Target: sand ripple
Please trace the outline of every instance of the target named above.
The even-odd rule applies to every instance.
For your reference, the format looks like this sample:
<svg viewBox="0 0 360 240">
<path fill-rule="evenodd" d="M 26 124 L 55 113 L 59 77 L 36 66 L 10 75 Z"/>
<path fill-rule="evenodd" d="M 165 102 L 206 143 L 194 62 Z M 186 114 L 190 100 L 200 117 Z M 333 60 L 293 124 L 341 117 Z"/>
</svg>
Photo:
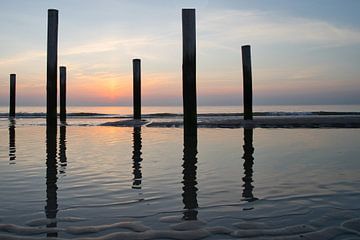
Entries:
<svg viewBox="0 0 360 240">
<path fill-rule="evenodd" d="M 283 227 L 275 227 L 264 222 L 243 221 L 232 224 L 234 228 L 230 228 L 223 226 L 210 226 L 204 221 L 197 220 L 187 221 L 181 221 L 174 224 L 170 225 L 170 229 L 154 229 L 138 221 L 119 222 L 111 224 L 92 226 L 72 226 L 63 228 L 53 227 L 55 228 L 42 227 L 20 226 L 12 224 L 0 224 L 0 231 L 4 233 L 0 235 L 0 239 L 5 240 L 22 240 L 45 239 L 53 239 L 39 236 L 33 237 L 28 235 L 37 235 L 51 233 L 64 233 L 74 236 L 78 235 L 99 233 L 107 230 L 122 229 L 124 230 L 114 232 L 101 236 L 71 237 L 71 239 L 83 240 L 111 240 L 115 239 L 130 240 L 149 239 L 147 240 L 158 239 L 191 240 L 208 238 L 217 239 L 222 236 L 231 239 L 247 239 L 260 240 L 280 239 L 285 240 L 308 239 L 312 240 L 323 239 L 333 239 L 340 236 L 350 239 L 360 239 L 360 218 L 354 218 L 343 222 L 340 226 L 334 226 L 322 228 L 317 228 L 311 225 L 306 224 L 302 224 Z M 172 222 L 180 220 L 174 216 L 167 216 L 159 219 L 164 222 Z M 75 218 L 57 219 L 60 221 L 75 222 L 84 220 Z M 44 224 L 45 221 L 36 220 L 28 222 L 28 224 Z M 67 238 L 57 238 L 61 240 Z"/>
</svg>

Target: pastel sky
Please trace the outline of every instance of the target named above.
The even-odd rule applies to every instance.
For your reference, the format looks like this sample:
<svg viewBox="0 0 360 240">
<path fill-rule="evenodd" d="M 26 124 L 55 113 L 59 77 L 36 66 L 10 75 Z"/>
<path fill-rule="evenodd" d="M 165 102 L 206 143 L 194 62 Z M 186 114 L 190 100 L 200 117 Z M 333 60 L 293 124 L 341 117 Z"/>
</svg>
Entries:
<svg viewBox="0 0 360 240">
<path fill-rule="evenodd" d="M 198 101 L 200 105 L 242 105 L 242 94 L 241 45 L 250 44 L 252 48 L 254 98 L 255 104 L 360 104 L 360 4 L 359 0 L 304 0 L 300 1 L 278 0 L 199 0 L 195 1 L 171 0 L 13 0 L 0 2 L 0 105 L 8 105 L 9 73 L 17 73 L 17 101 L 19 105 L 45 105 L 47 9 L 54 8 L 59 9 L 59 64 L 68 67 L 68 101 L 70 105 L 132 105 L 132 58 L 142 58 L 142 100 L 144 105 L 178 105 L 182 103 L 181 67 L 182 61 L 181 8 L 196 8 L 197 40 L 197 83 Z"/>
</svg>

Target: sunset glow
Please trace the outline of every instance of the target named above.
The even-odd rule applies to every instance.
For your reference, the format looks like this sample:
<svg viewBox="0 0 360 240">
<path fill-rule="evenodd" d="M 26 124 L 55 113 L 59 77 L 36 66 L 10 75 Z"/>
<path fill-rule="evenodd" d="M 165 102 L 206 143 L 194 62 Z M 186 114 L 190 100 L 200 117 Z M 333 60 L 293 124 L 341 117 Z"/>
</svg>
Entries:
<svg viewBox="0 0 360 240">
<path fill-rule="evenodd" d="M 315 3 L 313 11 L 307 12 L 307 3 L 291 3 L 273 0 L 267 2 L 227 1 L 144 1 L 140 4 L 129 1 L 108 1 L 104 4 L 97 1 L 87 1 L 86 6 L 80 1 L 47 1 L 33 2 L 18 0 L 1 4 L 0 27 L 5 34 L 0 40 L 0 105 L 8 105 L 9 73 L 16 73 L 19 85 L 17 98 L 20 105 L 45 105 L 46 53 L 46 40 L 47 8 L 59 8 L 59 55 L 58 64 L 68 66 L 68 97 L 70 105 L 132 105 L 132 58 L 142 58 L 142 97 L 148 105 L 180 105 L 182 100 L 181 59 L 182 55 L 181 30 L 181 7 L 196 7 L 197 29 L 197 81 L 198 101 L 200 105 L 238 105 L 242 103 L 242 77 L 240 47 L 245 44 L 252 44 L 252 52 L 254 87 L 254 103 L 261 104 L 334 104 L 340 103 L 355 104 L 360 103 L 359 91 L 360 87 L 358 62 L 360 53 L 360 28 L 359 21 L 354 21 L 357 3 L 342 5 L 338 3 L 328 4 L 324 0 L 325 7 Z M 137 13 L 134 19 L 133 11 Z M 22 8 L 17 7 L 21 2 Z"/>
</svg>

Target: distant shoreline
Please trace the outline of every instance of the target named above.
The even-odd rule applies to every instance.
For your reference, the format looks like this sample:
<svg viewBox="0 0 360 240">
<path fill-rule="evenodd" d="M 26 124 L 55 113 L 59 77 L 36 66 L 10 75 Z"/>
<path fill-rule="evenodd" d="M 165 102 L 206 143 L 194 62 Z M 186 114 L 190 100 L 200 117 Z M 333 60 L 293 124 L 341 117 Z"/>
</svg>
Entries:
<svg viewBox="0 0 360 240">
<path fill-rule="evenodd" d="M 243 120 L 243 113 L 198 113 L 198 127 L 201 128 L 360 128 L 360 112 L 334 112 L 319 111 L 315 112 L 254 112 L 254 120 Z M 126 127 L 134 127 L 141 126 L 163 128 L 168 128 L 173 127 L 178 128 L 183 126 L 183 115 L 178 113 L 161 113 L 143 114 L 141 121 L 132 119 L 132 114 L 110 114 L 77 112 L 79 113 L 71 113 L 67 115 L 67 121 L 66 125 L 71 126 L 103 126 Z M 30 120 L 32 125 L 37 124 L 43 125 L 46 118 L 46 114 L 41 112 L 37 113 L 28 113 L 17 113 L 15 120 L 21 120 L 21 124 L 26 124 L 27 120 Z M 8 113 L 0 113 L 0 119 L 3 123 L 8 120 Z"/>
<path fill-rule="evenodd" d="M 347 112 L 325 111 L 296 112 L 280 111 L 274 111 L 270 112 L 254 112 L 253 115 L 259 117 L 270 117 L 279 116 L 283 117 L 287 116 L 292 117 L 301 116 L 360 116 L 360 112 Z M 73 118 L 132 118 L 132 114 L 110 114 L 91 112 L 76 112 L 72 113 L 68 113 L 66 117 Z M 174 113 L 160 112 L 158 113 L 141 114 L 143 118 L 175 118 L 184 116 L 180 113 Z M 212 117 L 242 117 L 244 113 L 239 113 L 235 112 L 231 113 L 198 113 L 198 118 L 205 117 L 203 118 Z M 46 113 L 42 112 L 16 112 L 16 118 L 46 118 Z M 8 118 L 8 113 L 0 113 L 0 118 Z"/>
</svg>

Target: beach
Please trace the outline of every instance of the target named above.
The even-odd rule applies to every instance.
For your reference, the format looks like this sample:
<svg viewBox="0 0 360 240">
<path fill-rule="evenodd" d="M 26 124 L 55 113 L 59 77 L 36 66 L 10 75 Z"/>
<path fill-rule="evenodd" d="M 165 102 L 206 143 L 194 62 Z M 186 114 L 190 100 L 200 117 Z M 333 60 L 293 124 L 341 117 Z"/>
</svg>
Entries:
<svg viewBox="0 0 360 240">
<path fill-rule="evenodd" d="M 360 105 L 359 90 L 360 22 L 358 16 L 360 1 L 303 1 L 263 0 L 133 1 L 128 0 L 48 1 L 13 0 L 0 2 L 0 28 L 3 32 L 0 44 L 0 240 L 208 240 L 229 239 L 264 240 L 360 240 Z"/>
<path fill-rule="evenodd" d="M 197 139 L 184 138 L 180 113 L 145 113 L 144 124 L 135 125 L 125 115 L 77 114 L 68 118 L 68 124 L 61 124 L 56 128 L 47 128 L 43 116 L 26 114 L 12 121 L 2 117 L 0 123 L 1 138 L 0 147 L 0 201 L 2 205 L 0 212 L 0 239 L 40 239 L 51 237 L 62 239 L 266 239 L 359 239 L 359 209 L 360 185 L 358 174 L 360 167 L 358 159 L 360 135 L 356 113 L 340 115 L 333 113 L 327 116 L 304 113 L 274 114 L 278 116 L 256 116 L 250 126 L 236 113 L 217 114 L 219 113 L 200 113 Z M 122 126 L 119 122 L 129 122 Z M 103 126 L 110 123 L 114 126 Z"/>
</svg>

